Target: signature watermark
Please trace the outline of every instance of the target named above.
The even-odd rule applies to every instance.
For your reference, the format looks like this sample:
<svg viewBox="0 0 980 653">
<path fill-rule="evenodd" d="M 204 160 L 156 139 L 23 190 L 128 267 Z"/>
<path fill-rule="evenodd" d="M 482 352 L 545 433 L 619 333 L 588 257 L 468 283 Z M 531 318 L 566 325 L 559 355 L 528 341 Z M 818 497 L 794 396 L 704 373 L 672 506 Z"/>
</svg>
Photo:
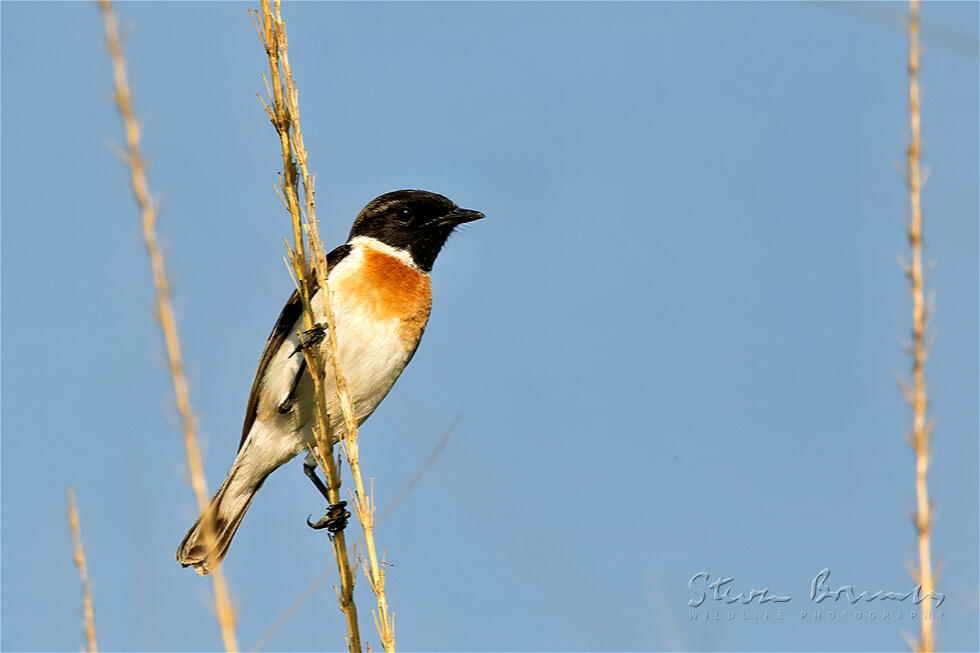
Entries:
<svg viewBox="0 0 980 653">
<path fill-rule="evenodd" d="M 851 585 L 834 586 L 830 582 L 830 569 L 824 568 L 815 575 L 810 583 L 808 596 L 798 614 L 799 620 L 816 622 L 941 620 L 944 612 L 938 609 L 945 601 L 945 594 L 935 591 L 923 593 L 920 584 L 905 592 L 863 589 L 859 592 Z M 688 582 L 690 597 L 686 604 L 695 610 L 690 611 L 689 618 L 695 621 L 731 621 L 780 622 L 792 618 L 797 611 L 786 606 L 794 600 L 790 594 L 777 594 L 767 587 L 736 591 L 734 577 L 719 577 L 712 579 L 708 572 L 700 571 L 693 575 Z"/>
</svg>

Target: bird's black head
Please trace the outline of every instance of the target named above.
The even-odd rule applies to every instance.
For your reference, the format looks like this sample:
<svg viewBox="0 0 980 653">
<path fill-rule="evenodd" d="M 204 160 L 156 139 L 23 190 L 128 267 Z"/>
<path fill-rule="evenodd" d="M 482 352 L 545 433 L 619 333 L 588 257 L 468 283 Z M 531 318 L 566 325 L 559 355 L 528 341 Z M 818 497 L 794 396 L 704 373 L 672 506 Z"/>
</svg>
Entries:
<svg viewBox="0 0 980 653">
<path fill-rule="evenodd" d="M 485 217 L 481 212 L 458 208 L 454 203 L 442 195 L 420 190 L 400 190 L 384 194 L 371 201 L 359 214 L 352 227 L 349 239 L 361 236 L 373 238 L 392 247 L 408 252 L 421 270 L 430 271 L 437 255 L 454 228 L 460 224 Z"/>
</svg>

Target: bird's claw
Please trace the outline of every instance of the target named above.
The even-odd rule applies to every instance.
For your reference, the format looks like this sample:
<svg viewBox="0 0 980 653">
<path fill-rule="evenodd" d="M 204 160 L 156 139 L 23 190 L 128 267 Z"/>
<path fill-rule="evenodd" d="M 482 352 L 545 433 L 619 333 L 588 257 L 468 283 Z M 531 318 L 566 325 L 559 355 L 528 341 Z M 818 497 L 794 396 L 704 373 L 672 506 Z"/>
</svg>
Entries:
<svg viewBox="0 0 980 653">
<path fill-rule="evenodd" d="M 341 501 L 336 504 L 332 504 L 328 506 L 326 515 L 315 523 L 310 521 L 309 516 L 307 522 L 308 526 L 315 530 L 319 530 L 326 529 L 332 535 L 342 531 L 346 528 L 348 519 L 351 517 L 351 513 L 346 510 L 347 501 Z"/>
<path fill-rule="evenodd" d="M 300 337 L 300 341 L 290 356 L 291 357 L 297 353 L 301 352 L 322 341 L 325 337 L 327 328 L 325 324 L 317 323 L 310 329 L 304 331 Z"/>
</svg>

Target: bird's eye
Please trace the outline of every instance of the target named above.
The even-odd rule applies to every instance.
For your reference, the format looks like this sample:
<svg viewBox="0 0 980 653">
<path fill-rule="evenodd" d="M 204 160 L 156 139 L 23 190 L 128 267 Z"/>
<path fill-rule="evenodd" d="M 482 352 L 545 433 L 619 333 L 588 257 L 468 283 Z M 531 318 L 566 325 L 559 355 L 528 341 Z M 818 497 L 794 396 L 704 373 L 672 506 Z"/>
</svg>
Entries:
<svg viewBox="0 0 980 653">
<path fill-rule="evenodd" d="M 411 209 L 406 207 L 404 207 L 397 210 L 394 217 L 395 221 L 401 224 L 407 225 L 413 221 L 414 215 Z"/>
</svg>

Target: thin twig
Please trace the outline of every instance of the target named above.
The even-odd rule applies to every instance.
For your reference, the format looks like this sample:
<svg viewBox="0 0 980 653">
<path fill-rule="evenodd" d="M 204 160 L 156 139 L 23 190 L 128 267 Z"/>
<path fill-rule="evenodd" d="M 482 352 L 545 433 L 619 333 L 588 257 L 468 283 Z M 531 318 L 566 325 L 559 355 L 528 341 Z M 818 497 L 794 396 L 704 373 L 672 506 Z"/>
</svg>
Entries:
<svg viewBox="0 0 980 653">
<path fill-rule="evenodd" d="M 73 489 L 68 487 L 67 494 L 69 508 L 68 517 L 73 539 L 73 553 L 74 561 L 78 569 L 83 593 L 84 630 L 87 643 L 87 651 L 94 653 L 98 651 L 95 626 L 93 603 L 90 584 L 87 570 L 86 559 L 80 532 L 80 519 L 77 509 Z"/>
<path fill-rule="evenodd" d="M 163 333 L 186 450 L 191 483 L 200 511 L 206 517 L 202 521 L 204 541 L 209 551 L 214 540 L 213 516 L 208 509 L 209 501 L 202 459 L 196 436 L 195 418 L 190 404 L 189 390 L 184 373 L 180 345 L 163 255 L 156 234 L 156 209 L 148 191 L 144 160 L 141 152 L 139 126 L 134 114 L 124 59 L 115 17 L 110 0 L 99 0 L 104 19 L 107 44 L 112 61 L 115 84 L 114 98 L 123 120 L 127 150 L 126 161 L 130 169 L 132 189 L 141 211 L 143 236 L 150 260 L 156 292 L 158 316 Z M 212 574 L 215 597 L 215 607 L 225 651 L 238 651 L 234 628 L 235 617 L 222 571 L 217 568 Z"/>
<path fill-rule="evenodd" d="M 256 27 L 266 51 L 270 67 L 271 107 L 266 104 L 266 110 L 279 136 L 283 163 L 282 189 L 293 224 L 293 246 L 288 250 L 292 273 L 303 305 L 305 329 L 312 329 L 318 320 L 311 303 L 314 293 L 314 276 L 324 299 L 324 310 L 331 361 L 335 372 L 337 390 L 343 404 L 345 392 L 334 355 L 336 348 L 335 327 L 327 278 L 326 259 L 320 244 L 315 215 L 313 183 L 306 166 L 307 156 L 300 129 L 296 89 L 289 64 L 287 39 L 279 1 L 274 1 L 274 13 L 267 0 L 263 0 Z M 317 458 L 326 476 L 329 499 L 333 505 L 340 502 L 340 476 L 333 455 L 334 437 L 323 386 L 325 366 L 320 346 L 303 349 L 307 366 L 313 381 L 316 419 Z M 341 581 L 341 588 L 337 593 L 338 601 L 346 619 L 349 649 L 353 652 L 362 650 L 356 607 L 353 598 L 354 577 L 347 551 L 345 534 L 341 531 L 332 537 L 335 558 Z M 307 223 L 303 223 L 298 193 L 297 161 L 302 166 Z M 304 240 L 304 228 L 313 261 L 308 261 Z"/>
<path fill-rule="evenodd" d="M 921 175 L 919 161 L 921 146 L 920 102 L 918 81 L 920 50 L 918 33 L 919 27 L 919 0 L 910 0 L 909 31 L 909 103 L 911 140 L 907 151 L 908 163 L 907 182 L 910 195 L 910 217 L 908 235 L 912 256 L 912 260 L 907 272 L 912 300 L 912 382 L 910 390 L 910 402 L 913 413 L 913 426 L 911 441 L 916 456 L 916 485 L 917 507 L 914 522 L 917 534 L 918 552 L 917 582 L 921 585 L 922 596 L 930 601 L 934 590 L 930 540 L 932 521 L 927 482 L 930 453 L 929 447 L 932 425 L 927 416 L 928 400 L 924 374 L 924 366 L 928 355 L 926 337 L 928 317 L 924 293 L 922 249 Z M 921 652 L 930 652 L 934 650 L 933 620 L 923 616 L 921 620 L 921 636 L 916 649 Z"/>
</svg>

